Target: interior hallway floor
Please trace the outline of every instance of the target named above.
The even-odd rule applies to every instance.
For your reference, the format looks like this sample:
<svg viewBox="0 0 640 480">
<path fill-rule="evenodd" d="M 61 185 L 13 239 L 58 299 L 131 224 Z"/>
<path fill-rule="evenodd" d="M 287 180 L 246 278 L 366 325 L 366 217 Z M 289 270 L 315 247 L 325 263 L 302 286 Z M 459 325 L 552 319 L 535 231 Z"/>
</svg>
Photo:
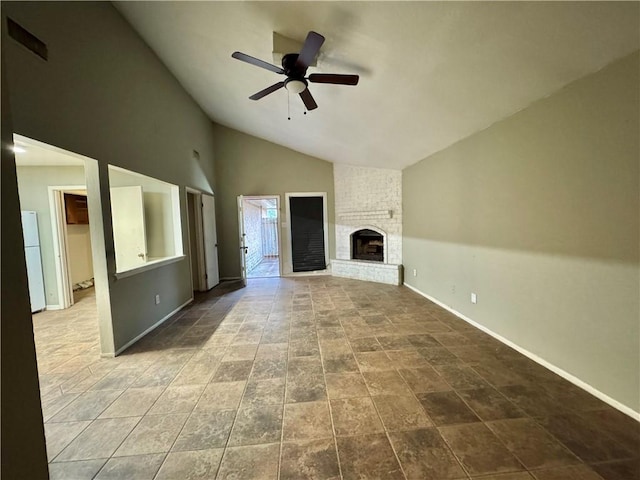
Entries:
<svg viewBox="0 0 640 480">
<path fill-rule="evenodd" d="M 599 480 L 639 478 L 640 433 L 639 424 L 406 288 L 328 277 L 298 277 L 254 280 L 241 290 L 236 283 L 224 283 L 207 293 L 116 359 L 99 357 L 94 296 L 83 297 L 71 310 L 44 312 L 33 316 L 51 479 L 101 479 L 372 479 Z"/>
</svg>

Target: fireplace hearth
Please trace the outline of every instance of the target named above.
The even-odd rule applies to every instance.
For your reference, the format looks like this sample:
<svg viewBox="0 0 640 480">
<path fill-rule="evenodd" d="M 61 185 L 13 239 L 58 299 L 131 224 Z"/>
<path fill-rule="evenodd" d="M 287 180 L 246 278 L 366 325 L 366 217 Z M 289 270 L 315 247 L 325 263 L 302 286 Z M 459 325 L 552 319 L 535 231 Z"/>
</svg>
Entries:
<svg viewBox="0 0 640 480">
<path fill-rule="evenodd" d="M 384 239 L 383 235 L 375 231 L 368 229 L 362 229 L 355 232 L 351 235 L 352 243 L 352 253 L 351 258 L 355 260 L 366 260 L 371 261 L 384 262 Z"/>
</svg>

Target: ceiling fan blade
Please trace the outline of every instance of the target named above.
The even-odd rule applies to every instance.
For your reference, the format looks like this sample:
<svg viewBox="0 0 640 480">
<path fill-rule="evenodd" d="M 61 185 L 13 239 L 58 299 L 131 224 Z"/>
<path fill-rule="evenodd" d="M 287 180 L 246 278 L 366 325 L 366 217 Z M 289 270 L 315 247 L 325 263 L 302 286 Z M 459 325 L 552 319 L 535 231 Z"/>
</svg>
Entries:
<svg viewBox="0 0 640 480">
<path fill-rule="evenodd" d="M 310 31 L 307 36 L 304 44 L 299 54 L 295 65 L 298 70 L 304 72 L 313 61 L 325 40 L 323 36 L 314 31 Z"/>
<path fill-rule="evenodd" d="M 307 110 L 310 111 L 316 109 L 318 106 L 315 101 L 313 97 L 308 89 L 305 89 L 304 91 L 299 94 L 304 103 Z"/>
<path fill-rule="evenodd" d="M 313 83 L 326 83 L 330 84 L 353 85 L 357 85 L 359 80 L 359 75 L 328 74 L 311 74 L 308 78 L 309 81 Z"/>
<path fill-rule="evenodd" d="M 236 51 L 232 55 L 232 57 L 241 61 L 260 67 L 279 74 L 284 74 L 284 70 L 281 68 L 256 58 L 252 57 L 241 52 Z"/>
<path fill-rule="evenodd" d="M 284 82 L 279 82 L 275 84 L 260 91 L 249 97 L 252 100 L 258 100 L 270 94 L 283 87 L 284 86 Z"/>
</svg>

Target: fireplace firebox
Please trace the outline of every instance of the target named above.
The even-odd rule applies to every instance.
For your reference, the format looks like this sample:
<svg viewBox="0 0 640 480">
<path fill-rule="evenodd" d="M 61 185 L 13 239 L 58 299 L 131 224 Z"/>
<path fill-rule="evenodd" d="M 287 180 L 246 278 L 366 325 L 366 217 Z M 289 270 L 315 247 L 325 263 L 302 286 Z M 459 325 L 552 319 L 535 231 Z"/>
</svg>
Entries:
<svg viewBox="0 0 640 480">
<path fill-rule="evenodd" d="M 365 260 L 383 262 L 384 260 L 384 236 L 377 232 L 369 229 L 362 229 L 355 232 L 351 235 L 352 241 L 352 259 L 357 260 Z"/>
</svg>

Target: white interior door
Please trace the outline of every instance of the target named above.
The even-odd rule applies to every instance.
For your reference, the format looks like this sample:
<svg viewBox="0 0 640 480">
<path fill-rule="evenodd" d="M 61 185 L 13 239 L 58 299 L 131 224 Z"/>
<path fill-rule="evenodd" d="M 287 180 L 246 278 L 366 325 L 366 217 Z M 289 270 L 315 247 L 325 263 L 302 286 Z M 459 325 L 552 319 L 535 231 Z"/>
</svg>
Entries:
<svg viewBox="0 0 640 480">
<path fill-rule="evenodd" d="M 217 236 L 215 214 L 215 200 L 213 196 L 204 194 L 201 196 L 202 200 L 203 241 L 204 241 L 205 272 L 206 289 L 208 290 L 219 284 L 219 277 L 217 243 Z"/>
<path fill-rule="evenodd" d="M 240 254 L 241 279 L 244 286 L 246 286 L 247 282 L 246 261 L 247 248 L 245 240 L 246 238 L 244 223 L 243 200 L 243 196 L 241 195 L 237 197 L 238 213 L 239 238 Z"/>
<path fill-rule="evenodd" d="M 64 190 L 50 190 L 52 201 L 52 231 L 54 238 L 54 247 L 57 256 L 56 263 L 56 269 L 58 285 L 59 303 L 62 309 L 70 308 L 74 303 L 73 286 L 71 278 L 69 259 L 68 242 L 66 218 L 66 211 L 64 201 Z"/>
<path fill-rule="evenodd" d="M 145 264 L 147 260 L 147 248 L 145 223 L 143 191 L 141 186 L 130 186 L 126 187 L 114 187 L 110 189 L 112 216 L 116 261 L 116 269 L 119 273 Z"/>
</svg>

